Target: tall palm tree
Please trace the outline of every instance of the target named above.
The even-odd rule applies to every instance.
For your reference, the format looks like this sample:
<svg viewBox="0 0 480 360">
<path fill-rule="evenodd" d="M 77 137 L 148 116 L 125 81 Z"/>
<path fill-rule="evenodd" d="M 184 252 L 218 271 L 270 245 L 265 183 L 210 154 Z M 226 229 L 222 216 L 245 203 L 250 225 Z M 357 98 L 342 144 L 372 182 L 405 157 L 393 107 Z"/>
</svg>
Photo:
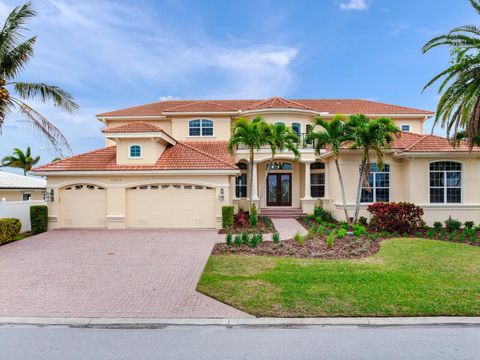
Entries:
<svg viewBox="0 0 480 360">
<path fill-rule="evenodd" d="M 5 156 L 2 160 L 1 166 L 3 167 L 22 168 L 25 176 L 28 171 L 30 171 L 33 166 L 39 162 L 41 156 L 31 157 L 31 150 L 28 146 L 25 153 L 21 150 L 17 148 L 14 149 L 13 155 Z"/>
<path fill-rule="evenodd" d="M 306 136 L 306 142 L 315 144 L 315 150 L 317 154 L 320 154 L 322 149 L 326 147 L 330 148 L 333 156 L 338 176 L 340 185 L 344 212 L 347 223 L 350 223 L 350 219 L 347 208 L 344 183 L 342 174 L 338 159 L 339 153 L 342 145 L 348 141 L 352 140 L 351 128 L 348 124 L 348 117 L 342 114 L 338 114 L 333 117 L 331 121 L 327 121 L 317 116 L 313 121 L 312 131 Z M 320 131 L 314 131 L 315 127 L 321 127 Z"/>
<path fill-rule="evenodd" d="M 266 144 L 266 140 L 268 131 L 268 125 L 261 116 L 256 116 L 251 120 L 245 117 L 238 118 L 234 123 L 233 131 L 227 146 L 229 152 L 233 153 L 237 145 L 242 145 L 248 147 L 249 151 L 249 165 L 248 169 L 249 175 L 248 189 L 249 197 L 249 209 L 251 213 L 253 203 L 252 192 L 253 174 L 254 154 L 255 150 L 259 150 L 262 146 Z"/>
<path fill-rule="evenodd" d="M 434 126 L 438 124 L 447 129 L 447 135 L 454 140 L 458 131 L 465 130 L 470 147 L 474 145 L 474 137 L 480 134 L 480 27 L 473 25 L 465 25 L 453 29 L 447 34 L 433 38 L 423 46 L 422 51 L 425 53 L 436 47 L 443 46 L 449 47 L 451 52 L 451 65 L 428 82 L 424 88 L 424 90 L 441 80 L 438 93 L 443 93 L 437 106 L 436 116 Z M 480 14 L 480 0 L 469 0 L 473 8 Z"/>
<path fill-rule="evenodd" d="M 36 110 L 27 104 L 24 100 L 39 100 L 43 102 L 52 101 L 53 105 L 67 111 L 72 111 L 78 108 L 71 95 L 57 86 L 40 83 L 32 83 L 15 81 L 19 74 L 23 70 L 34 54 L 33 47 L 36 41 L 36 35 L 25 40 L 24 34 L 26 22 L 36 15 L 32 8 L 31 3 L 29 2 L 22 6 L 17 6 L 7 17 L 3 26 L 0 30 L 0 133 L 6 116 L 15 110 L 19 111 L 23 118 L 48 139 L 53 145 L 56 151 L 61 154 L 63 150 L 71 151 L 69 144 L 58 128 L 50 122 Z M 13 91 L 18 96 L 11 96 Z"/>
<path fill-rule="evenodd" d="M 295 159 L 299 159 L 301 155 L 298 149 L 300 142 L 299 136 L 295 133 L 291 127 L 287 127 L 284 123 L 279 123 L 275 124 L 269 124 L 265 133 L 265 142 L 269 145 L 271 152 L 271 157 L 267 165 L 259 196 L 261 205 L 265 191 L 267 178 L 275 158 L 277 152 L 286 150 L 290 151 L 295 155 Z"/>
<path fill-rule="evenodd" d="M 396 126 L 390 118 L 382 117 L 371 120 L 363 114 L 351 115 L 348 126 L 352 135 L 353 143 L 352 148 L 361 150 L 361 160 L 355 207 L 354 222 L 357 222 L 360 206 L 362 182 L 369 188 L 368 177 L 370 172 L 371 162 L 370 154 L 372 153 L 375 155 L 377 164 L 379 168 L 383 168 L 384 150 L 388 148 L 393 141 L 395 137 L 399 137 L 401 133 L 400 129 Z"/>
</svg>

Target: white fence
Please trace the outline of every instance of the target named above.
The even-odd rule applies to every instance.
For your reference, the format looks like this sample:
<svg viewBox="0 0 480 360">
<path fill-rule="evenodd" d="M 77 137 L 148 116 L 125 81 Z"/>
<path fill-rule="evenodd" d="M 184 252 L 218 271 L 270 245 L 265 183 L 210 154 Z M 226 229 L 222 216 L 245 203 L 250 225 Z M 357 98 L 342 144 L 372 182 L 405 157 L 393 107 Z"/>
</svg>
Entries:
<svg viewBox="0 0 480 360">
<path fill-rule="evenodd" d="M 35 205 L 47 205 L 46 201 L 40 200 L 18 201 L 7 201 L 4 199 L 0 199 L 0 218 L 16 218 L 20 220 L 22 224 L 21 232 L 31 231 L 30 216 L 30 206 Z"/>
</svg>

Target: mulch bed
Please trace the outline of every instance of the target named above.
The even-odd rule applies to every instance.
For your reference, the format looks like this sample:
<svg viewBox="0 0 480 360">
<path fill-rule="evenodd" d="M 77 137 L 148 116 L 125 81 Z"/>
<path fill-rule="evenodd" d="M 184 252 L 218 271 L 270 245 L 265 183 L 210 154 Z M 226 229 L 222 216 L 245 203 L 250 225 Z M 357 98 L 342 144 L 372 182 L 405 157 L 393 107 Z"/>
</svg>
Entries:
<svg viewBox="0 0 480 360">
<path fill-rule="evenodd" d="M 355 259 L 367 257 L 379 251 L 379 245 L 383 238 L 371 239 L 364 236 L 358 237 L 348 235 L 340 239 L 336 239 L 332 248 L 328 248 L 325 241 L 326 235 L 316 236 L 306 240 L 302 246 L 294 240 L 285 240 L 278 243 L 274 243 L 269 241 L 263 242 L 254 248 L 244 245 L 236 246 L 232 245 L 230 246 L 224 243 L 217 243 L 212 252 L 213 255 L 227 254 L 246 255 L 273 256 L 299 258 L 336 259 Z"/>
<path fill-rule="evenodd" d="M 236 234 L 245 232 L 249 233 L 266 234 L 277 232 L 273 224 L 268 218 L 262 216 L 258 218 L 258 223 L 256 227 L 252 227 L 248 224 L 245 226 L 239 226 L 238 224 L 234 224 L 231 228 L 227 229 L 220 229 L 218 233 L 221 234 L 228 234 L 226 233 Z"/>
</svg>

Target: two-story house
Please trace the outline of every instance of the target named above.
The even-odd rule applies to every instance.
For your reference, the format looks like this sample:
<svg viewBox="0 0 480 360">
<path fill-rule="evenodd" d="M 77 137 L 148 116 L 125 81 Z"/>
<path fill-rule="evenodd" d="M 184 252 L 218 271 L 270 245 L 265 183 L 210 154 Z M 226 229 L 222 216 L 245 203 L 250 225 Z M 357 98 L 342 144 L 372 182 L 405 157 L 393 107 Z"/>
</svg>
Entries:
<svg viewBox="0 0 480 360">
<path fill-rule="evenodd" d="M 98 114 L 97 119 L 104 123 L 105 147 L 36 168 L 33 173 L 47 176 L 50 197 L 49 208 L 50 228 L 217 228 L 221 226 L 221 206 L 230 205 L 246 210 L 249 197 L 265 212 L 285 211 L 310 213 L 316 205 L 331 210 L 342 219 L 342 206 L 339 182 L 331 154 L 327 149 L 316 155 L 312 147 L 302 141 L 308 131 L 313 117 L 318 116 L 328 119 L 338 113 L 349 114 L 362 113 L 372 118 L 383 116 L 391 117 L 402 130 L 402 136 L 386 152 L 384 169 L 378 169 L 373 164 L 370 179 L 371 189 L 364 189 L 362 196 L 362 215 L 369 203 L 381 201 L 411 201 L 424 208 L 426 222 L 443 221 L 451 215 L 464 221 L 471 220 L 480 223 L 480 161 L 480 149 L 475 148 L 470 153 L 465 143 L 453 148 L 446 138 L 423 133 L 424 122 L 434 114 L 428 111 L 363 100 L 327 99 L 290 100 L 279 98 L 264 100 L 190 100 L 164 101 Z M 301 136 L 301 158 L 297 160 L 288 152 L 279 153 L 264 185 L 266 165 L 271 156 L 268 148 L 256 151 L 254 164 L 249 164 L 247 150 L 240 148 L 232 155 L 226 151 L 234 120 L 240 116 L 253 117 L 260 114 L 269 123 L 285 123 Z M 358 179 L 360 158 L 359 151 L 345 148 L 340 155 L 340 162 L 345 180 L 346 196 L 349 209 L 353 210 Z M 248 194 L 247 171 L 251 165 L 253 170 L 253 191 Z M 259 195 L 263 190 L 265 194 L 260 205 Z"/>
</svg>

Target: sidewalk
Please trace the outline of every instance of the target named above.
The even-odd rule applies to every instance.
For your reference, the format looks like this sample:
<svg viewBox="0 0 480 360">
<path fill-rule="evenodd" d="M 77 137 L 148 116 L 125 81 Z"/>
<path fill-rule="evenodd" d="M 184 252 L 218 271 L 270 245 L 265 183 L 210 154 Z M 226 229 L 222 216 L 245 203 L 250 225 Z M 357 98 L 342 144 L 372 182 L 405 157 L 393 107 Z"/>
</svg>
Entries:
<svg viewBox="0 0 480 360">
<path fill-rule="evenodd" d="M 295 235 L 298 232 L 303 235 L 307 234 L 307 230 L 295 219 L 287 218 L 273 218 L 272 221 L 277 231 L 280 235 L 280 239 L 285 240 L 292 239 Z"/>
</svg>

